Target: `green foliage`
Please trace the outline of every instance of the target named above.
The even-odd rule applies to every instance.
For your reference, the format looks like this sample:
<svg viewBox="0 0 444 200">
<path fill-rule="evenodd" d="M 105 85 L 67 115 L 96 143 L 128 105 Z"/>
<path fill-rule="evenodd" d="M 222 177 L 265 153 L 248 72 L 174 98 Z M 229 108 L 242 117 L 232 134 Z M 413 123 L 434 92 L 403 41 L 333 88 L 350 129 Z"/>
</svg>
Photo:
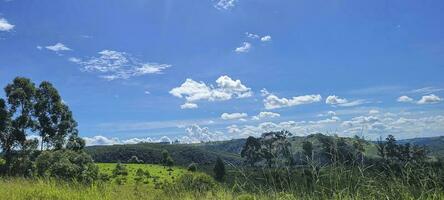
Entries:
<svg viewBox="0 0 444 200">
<path fill-rule="evenodd" d="M 186 169 L 176 167 L 172 167 L 171 174 L 168 170 L 170 169 L 161 165 L 143 164 L 124 164 L 127 172 L 127 176 L 126 174 L 127 179 L 125 185 L 131 185 L 142 183 L 147 184 L 151 187 L 154 187 L 154 183 L 157 182 L 163 183 L 164 182 L 172 182 L 180 176 L 186 172 Z M 117 165 L 116 163 L 98 163 L 97 165 L 99 168 L 100 174 L 107 175 L 109 176 L 109 183 L 116 183 L 117 176 L 114 176 L 113 173 Z M 137 183 L 137 177 L 141 175 L 142 170 L 144 174 L 142 178 L 139 183 Z"/>
<path fill-rule="evenodd" d="M 114 177 L 121 176 L 127 176 L 128 174 L 128 169 L 127 171 L 126 166 L 119 162 L 115 167 L 112 173 Z"/>
<path fill-rule="evenodd" d="M 187 167 L 188 171 L 192 172 L 196 172 L 198 167 L 197 163 L 193 163 L 195 162 L 191 163 L 192 164 L 188 165 L 188 169 Z"/>
<path fill-rule="evenodd" d="M 177 190 L 190 191 L 196 192 L 199 193 L 203 193 L 214 190 L 218 185 L 214 180 L 213 178 L 205 174 L 201 173 L 185 173 L 176 180 L 172 187 Z M 170 189 L 172 188 L 167 188 Z"/>
<path fill-rule="evenodd" d="M 222 159 L 221 158 L 217 158 L 216 162 L 215 163 L 215 167 L 214 165 L 213 171 L 215 175 L 215 179 L 219 181 L 223 181 L 226 173 L 225 169 L 225 165 Z"/>
<path fill-rule="evenodd" d="M 43 150 L 44 147 L 49 148 L 61 149 L 65 145 L 66 139 L 68 136 L 73 134 L 77 135 L 77 122 L 73 119 L 72 114 L 68 107 L 63 103 L 61 98 L 58 92 L 50 82 L 43 81 L 39 86 L 36 91 L 35 97 L 36 101 L 34 105 L 34 114 L 36 119 L 35 129 L 39 131 L 39 135 L 41 136 L 41 149 Z"/>
<path fill-rule="evenodd" d="M 55 151 L 46 151 L 41 153 L 37 158 L 35 162 L 37 174 L 43 177 L 53 177 L 55 178 L 69 181 L 72 180 L 85 183 L 90 183 L 97 179 L 98 175 L 98 168 L 93 162 L 93 161 L 89 155 L 83 152 L 76 152 L 69 150 L 59 150 Z"/>
</svg>

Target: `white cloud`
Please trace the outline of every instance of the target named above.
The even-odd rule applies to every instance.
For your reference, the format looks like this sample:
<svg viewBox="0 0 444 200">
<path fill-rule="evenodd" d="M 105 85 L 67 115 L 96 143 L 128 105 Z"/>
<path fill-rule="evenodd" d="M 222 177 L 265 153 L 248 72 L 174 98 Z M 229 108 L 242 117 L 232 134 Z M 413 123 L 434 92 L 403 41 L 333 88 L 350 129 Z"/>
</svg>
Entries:
<svg viewBox="0 0 444 200">
<path fill-rule="evenodd" d="M 108 138 L 104 136 L 98 135 L 100 136 L 87 137 L 83 137 L 83 138 L 85 141 L 87 146 L 102 145 L 109 145 L 120 144 L 120 140 L 117 138 Z"/>
<path fill-rule="evenodd" d="M 260 112 L 257 116 L 253 116 L 252 120 L 253 119 L 254 120 L 258 120 L 271 118 L 275 118 L 280 117 L 280 114 L 279 113 L 269 112 Z"/>
<path fill-rule="evenodd" d="M 187 102 L 181 105 L 181 109 L 193 109 L 198 108 L 198 105 L 194 103 Z"/>
<path fill-rule="evenodd" d="M 215 3 L 214 7 L 220 10 L 227 10 L 232 8 L 236 6 L 235 5 L 236 0 L 217 0 L 216 5 Z"/>
<path fill-rule="evenodd" d="M 84 59 L 76 58 L 72 57 L 68 60 L 82 66 L 81 70 L 87 72 L 92 72 L 101 73 L 100 77 L 108 80 L 123 79 L 128 79 L 132 77 L 140 76 L 148 74 L 160 74 L 167 68 L 171 67 L 171 65 L 167 64 L 152 63 L 146 62 L 142 62 L 135 58 L 131 55 L 125 52 L 121 52 L 110 50 L 105 50 L 98 52 L 99 57 L 95 57 Z"/>
<path fill-rule="evenodd" d="M 63 44 L 64 43 L 55 43 L 57 44 L 46 46 L 45 48 L 52 51 L 56 52 L 65 51 L 70 51 L 71 49 Z"/>
<path fill-rule="evenodd" d="M 347 107 L 355 106 L 360 105 L 366 103 L 366 101 L 361 99 L 357 100 L 356 100 L 341 104 L 338 104 L 338 106 Z"/>
<path fill-rule="evenodd" d="M 224 113 L 221 115 L 221 119 L 226 120 L 240 120 L 245 118 L 248 117 L 248 114 L 244 113 Z"/>
<path fill-rule="evenodd" d="M 214 132 L 210 131 L 208 127 L 201 127 L 198 125 L 193 125 L 187 128 L 186 127 L 187 136 L 185 136 L 180 139 L 181 143 L 195 143 L 213 141 L 218 141 L 230 139 L 230 138 L 223 133 L 221 132 Z"/>
<path fill-rule="evenodd" d="M 331 95 L 327 97 L 325 103 L 331 105 L 335 105 L 344 107 L 348 107 L 360 105 L 364 103 L 365 103 L 365 101 L 360 99 L 361 100 L 348 101 L 347 99 L 338 97 L 339 96 L 333 95 Z"/>
<path fill-rule="evenodd" d="M 156 140 L 149 137 L 145 138 L 132 138 L 124 140 L 114 137 L 110 138 L 105 136 L 99 135 L 91 137 L 83 137 L 84 141 L 85 139 L 86 146 L 108 145 L 125 144 L 131 144 L 146 143 L 150 143 L 167 142 L 171 143 L 171 141 L 168 137 L 164 136 Z"/>
<path fill-rule="evenodd" d="M 401 96 L 396 100 L 399 102 L 413 102 L 414 100 L 413 99 L 409 97 L 404 95 L 405 96 Z"/>
<path fill-rule="evenodd" d="M 261 37 L 259 35 L 252 33 L 246 32 L 245 35 L 249 38 L 254 39 L 258 39 Z"/>
<path fill-rule="evenodd" d="M 434 94 L 428 94 L 430 95 L 426 95 L 422 96 L 420 100 L 416 101 L 414 99 L 407 96 L 400 96 L 397 100 L 398 102 L 402 102 L 407 103 L 405 102 L 411 103 L 415 103 L 420 105 L 425 104 L 432 104 L 437 103 L 443 100 L 442 99 L 442 98 Z"/>
<path fill-rule="evenodd" d="M 240 53 L 245 53 L 249 52 L 249 51 L 251 48 L 251 44 L 248 42 L 243 42 L 242 46 L 236 48 L 235 51 L 235 52 Z"/>
<path fill-rule="evenodd" d="M 370 111 L 369 109 L 369 113 L 370 115 L 379 114 L 379 110 L 373 109 L 371 109 Z"/>
<path fill-rule="evenodd" d="M 348 103 L 348 100 L 344 98 L 340 98 L 340 97 L 333 95 L 331 95 L 327 97 L 325 103 L 326 101 L 326 105 L 327 104 L 333 105 L 340 104 Z"/>
<path fill-rule="evenodd" d="M 422 96 L 422 98 L 416 103 L 419 104 L 432 104 L 437 103 L 441 101 L 442 101 L 442 97 L 441 99 L 440 97 L 433 94 L 428 95 Z"/>
<path fill-rule="evenodd" d="M 270 35 L 266 35 L 266 36 L 261 37 L 261 41 L 263 42 L 267 42 L 271 41 L 271 36 Z"/>
<path fill-rule="evenodd" d="M 336 114 L 336 112 L 332 111 L 328 111 L 327 114 L 331 116 L 335 116 Z"/>
<path fill-rule="evenodd" d="M 11 24 L 4 18 L 0 18 L 0 31 L 8 31 L 12 30 L 15 26 L 16 25 Z"/>
<path fill-rule="evenodd" d="M 299 96 L 293 97 L 290 99 L 284 98 L 280 98 L 273 94 L 268 94 L 264 100 L 263 99 L 265 108 L 269 110 L 271 109 L 275 109 L 284 107 L 299 106 L 297 105 L 308 104 L 318 102 L 322 100 L 322 99 L 321 95 L 317 94 Z"/>
<path fill-rule="evenodd" d="M 252 96 L 251 89 L 242 84 L 241 80 L 233 80 L 228 76 L 224 75 L 219 77 L 216 81 L 216 86 L 210 85 L 209 86 L 203 82 L 198 82 L 188 78 L 181 86 L 172 89 L 169 93 L 177 97 L 186 99 L 187 103 L 193 103 L 197 101 L 203 100 L 214 101 L 222 101 L 229 100 L 233 98 L 244 98 Z"/>
<path fill-rule="evenodd" d="M 444 90 L 443 88 L 431 87 L 424 87 L 422 88 L 421 88 L 410 91 L 410 93 L 416 93 L 425 94 L 429 94 L 442 91 Z"/>
</svg>

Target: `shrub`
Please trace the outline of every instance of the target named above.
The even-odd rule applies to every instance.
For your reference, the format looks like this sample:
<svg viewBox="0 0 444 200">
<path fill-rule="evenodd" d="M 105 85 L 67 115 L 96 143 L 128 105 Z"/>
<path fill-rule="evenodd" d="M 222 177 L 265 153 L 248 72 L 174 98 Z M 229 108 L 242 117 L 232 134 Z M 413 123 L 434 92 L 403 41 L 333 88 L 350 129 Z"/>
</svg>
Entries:
<svg viewBox="0 0 444 200">
<path fill-rule="evenodd" d="M 193 163 L 195 162 L 191 163 L 192 164 L 188 165 L 188 171 L 193 172 L 197 171 L 197 163 Z"/>
<path fill-rule="evenodd" d="M 213 191 L 217 186 L 218 185 L 211 176 L 208 175 L 203 173 L 186 173 L 179 177 L 176 181 L 173 186 L 175 189 L 189 191 L 200 193 L 204 193 L 209 191 Z"/>
<path fill-rule="evenodd" d="M 85 183 L 90 183 L 98 178 L 98 167 L 94 163 L 91 157 L 87 154 L 83 152 L 77 152 L 69 150 L 58 150 L 56 151 L 46 151 L 41 153 L 37 158 L 35 162 L 37 174 L 44 177 L 53 177 L 70 181 L 70 180 L 74 180 Z"/>
<path fill-rule="evenodd" d="M 126 176 L 128 175 L 128 172 L 125 165 L 124 165 L 119 162 L 118 162 L 115 168 L 114 170 L 113 168 L 113 173 L 112 171 L 114 177 L 121 176 L 119 175 Z"/>
</svg>

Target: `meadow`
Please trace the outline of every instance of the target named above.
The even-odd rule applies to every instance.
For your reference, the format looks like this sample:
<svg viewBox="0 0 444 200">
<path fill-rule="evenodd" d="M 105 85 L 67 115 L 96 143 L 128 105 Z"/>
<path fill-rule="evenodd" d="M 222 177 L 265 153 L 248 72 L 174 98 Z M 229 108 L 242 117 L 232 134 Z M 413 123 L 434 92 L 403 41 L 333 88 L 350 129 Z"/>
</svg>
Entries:
<svg viewBox="0 0 444 200">
<path fill-rule="evenodd" d="M 171 183 L 183 174 L 187 172 L 187 170 L 181 167 L 168 167 L 160 165 L 150 164 L 136 164 L 131 163 L 127 164 L 123 164 L 128 172 L 126 184 L 132 185 L 136 184 L 137 170 L 141 169 L 145 172 L 149 172 L 149 177 L 144 177 L 144 180 L 141 180 L 142 184 L 154 187 L 156 183 Z M 109 176 L 111 182 L 115 183 L 117 181 L 112 177 L 113 171 L 116 167 L 117 163 L 97 163 L 97 165 L 101 174 L 105 174 Z"/>
</svg>

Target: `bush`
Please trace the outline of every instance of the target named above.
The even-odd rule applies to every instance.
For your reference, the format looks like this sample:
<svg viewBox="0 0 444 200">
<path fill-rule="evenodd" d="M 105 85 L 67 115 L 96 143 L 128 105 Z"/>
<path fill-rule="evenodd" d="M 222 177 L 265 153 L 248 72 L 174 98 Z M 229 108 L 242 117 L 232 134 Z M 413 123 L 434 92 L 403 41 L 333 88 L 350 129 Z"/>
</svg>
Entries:
<svg viewBox="0 0 444 200">
<path fill-rule="evenodd" d="M 188 171 L 193 172 L 197 171 L 197 163 L 193 163 L 195 162 L 191 163 L 192 164 L 188 165 Z"/>
<path fill-rule="evenodd" d="M 214 190 L 218 185 L 211 176 L 208 175 L 203 173 L 186 173 L 179 177 L 173 186 L 175 189 L 189 191 L 200 193 L 204 193 L 210 191 L 214 191 Z"/>
<path fill-rule="evenodd" d="M 77 152 L 69 150 L 59 150 L 55 151 L 46 151 L 41 153 L 37 158 L 35 162 L 37 174 L 44 177 L 52 177 L 69 181 L 73 180 L 85 183 L 90 183 L 98 178 L 98 167 L 94 163 L 91 157 L 87 154 L 83 152 Z"/>
</svg>

